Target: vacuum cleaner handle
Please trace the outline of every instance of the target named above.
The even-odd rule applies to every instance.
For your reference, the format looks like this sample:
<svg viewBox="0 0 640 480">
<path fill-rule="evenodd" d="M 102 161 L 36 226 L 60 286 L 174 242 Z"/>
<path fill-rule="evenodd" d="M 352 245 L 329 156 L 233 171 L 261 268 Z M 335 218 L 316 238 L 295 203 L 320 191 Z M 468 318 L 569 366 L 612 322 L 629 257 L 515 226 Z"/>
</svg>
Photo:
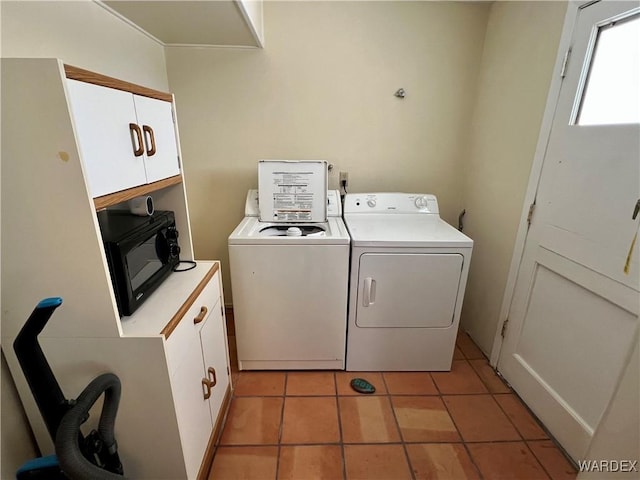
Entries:
<svg viewBox="0 0 640 480">
<path fill-rule="evenodd" d="M 76 400 L 75 404 L 64 416 L 58 429 L 55 441 L 56 453 L 61 469 L 70 480 L 123 480 L 122 467 L 117 451 L 117 447 L 114 435 L 114 425 L 120 397 L 121 387 L 119 378 L 111 373 L 105 373 L 95 378 L 83 391 Z M 93 405 L 104 392 L 105 397 L 99 423 L 98 431 L 103 447 L 97 455 L 103 465 L 97 466 L 91 462 L 83 455 L 79 441 L 78 433 L 81 425 L 87 417 L 89 411 Z"/>
<path fill-rule="evenodd" d="M 69 406 L 45 357 L 38 342 L 37 337 L 44 328 L 55 310 L 62 304 L 62 297 L 52 297 L 40 301 L 35 308 L 15 339 L 13 346 L 18 360 L 51 437 L 54 441 L 58 426 Z"/>
</svg>

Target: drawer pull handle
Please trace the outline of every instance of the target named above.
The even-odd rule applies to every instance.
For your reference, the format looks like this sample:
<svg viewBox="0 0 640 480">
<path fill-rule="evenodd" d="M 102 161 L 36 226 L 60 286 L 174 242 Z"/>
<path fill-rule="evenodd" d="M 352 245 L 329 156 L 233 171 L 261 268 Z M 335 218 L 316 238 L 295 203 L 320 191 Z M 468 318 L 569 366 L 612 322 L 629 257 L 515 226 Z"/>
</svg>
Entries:
<svg viewBox="0 0 640 480">
<path fill-rule="evenodd" d="M 217 383 L 217 379 L 216 375 L 215 368 L 211 367 L 209 367 L 207 371 L 210 379 L 210 387 L 212 387 L 216 385 Z"/>
<path fill-rule="evenodd" d="M 211 396 L 211 387 L 212 387 L 211 383 L 208 379 L 204 378 L 203 378 L 201 382 L 202 386 L 204 387 L 203 390 L 203 394 L 204 400 L 208 400 Z"/>
<path fill-rule="evenodd" d="M 195 317 L 193 321 L 195 325 L 196 324 L 201 323 L 204 319 L 208 311 L 207 307 L 206 306 L 202 306 L 200 310 L 200 313 Z"/>
<path fill-rule="evenodd" d="M 143 155 L 144 151 L 144 147 L 143 143 L 142 132 L 139 126 L 133 122 L 129 124 L 130 131 L 132 135 L 132 140 L 134 152 L 134 156 L 137 157 Z M 137 139 L 137 148 L 136 145 L 136 137 Z M 133 137 L 135 132 L 135 138 Z"/>
</svg>

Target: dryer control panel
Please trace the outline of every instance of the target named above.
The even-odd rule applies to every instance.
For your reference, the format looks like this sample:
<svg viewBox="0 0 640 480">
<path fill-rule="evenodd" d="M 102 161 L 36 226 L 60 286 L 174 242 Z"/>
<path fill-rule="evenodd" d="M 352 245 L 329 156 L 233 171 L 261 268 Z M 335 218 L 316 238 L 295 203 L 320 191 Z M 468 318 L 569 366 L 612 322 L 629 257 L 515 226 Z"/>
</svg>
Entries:
<svg viewBox="0 0 640 480">
<path fill-rule="evenodd" d="M 378 214 L 387 213 L 393 214 L 412 213 L 419 213 L 439 215 L 439 211 L 436 197 L 430 194 L 390 193 L 365 193 L 359 194 L 355 193 L 345 195 L 344 208 L 344 214 L 357 213 L 374 213 Z"/>
</svg>

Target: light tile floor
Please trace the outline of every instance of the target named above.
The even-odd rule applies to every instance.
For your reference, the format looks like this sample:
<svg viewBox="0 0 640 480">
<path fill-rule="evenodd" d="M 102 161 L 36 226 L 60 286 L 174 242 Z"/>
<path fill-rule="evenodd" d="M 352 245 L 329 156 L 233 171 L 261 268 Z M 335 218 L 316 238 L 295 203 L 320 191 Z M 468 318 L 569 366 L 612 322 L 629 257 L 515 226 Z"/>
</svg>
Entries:
<svg viewBox="0 0 640 480">
<path fill-rule="evenodd" d="M 482 353 L 465 333 L 458 336 L 451 372 L 242 372 L 234 374 L 235 389 L 227 420 L 216 451 L 209 478 L 213 480 L 238 479 L 276 480 L 337 479 L 347 480 L 494 479 L 524 480 L 535 479 L 575 479 L 576 471 L 522 402 L 495 373 Z M 352 390 L 348 383 L 355 377 L 365 377 L 378 389 L 374 395 L 362 395 Z"/>
</svg>

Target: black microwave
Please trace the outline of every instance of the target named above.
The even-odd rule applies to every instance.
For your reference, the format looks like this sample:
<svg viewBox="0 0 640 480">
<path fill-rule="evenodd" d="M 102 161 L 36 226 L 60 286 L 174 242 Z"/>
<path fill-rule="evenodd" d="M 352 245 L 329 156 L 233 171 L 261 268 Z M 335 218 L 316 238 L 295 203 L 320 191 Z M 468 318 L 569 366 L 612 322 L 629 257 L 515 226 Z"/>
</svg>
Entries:
<svg viewBox="0 0 640 480">
<path fill-rule="evenodd" d="M 102 210 L 97 214 L 117 304 L 120 316 L 130 316 L 167 277 L 179 262 L 178 232 L 175 225 L 174 213 L 170 211 L 156 211 L 150 216 L 137 216 L 126 210 Z"/>
</svg>

